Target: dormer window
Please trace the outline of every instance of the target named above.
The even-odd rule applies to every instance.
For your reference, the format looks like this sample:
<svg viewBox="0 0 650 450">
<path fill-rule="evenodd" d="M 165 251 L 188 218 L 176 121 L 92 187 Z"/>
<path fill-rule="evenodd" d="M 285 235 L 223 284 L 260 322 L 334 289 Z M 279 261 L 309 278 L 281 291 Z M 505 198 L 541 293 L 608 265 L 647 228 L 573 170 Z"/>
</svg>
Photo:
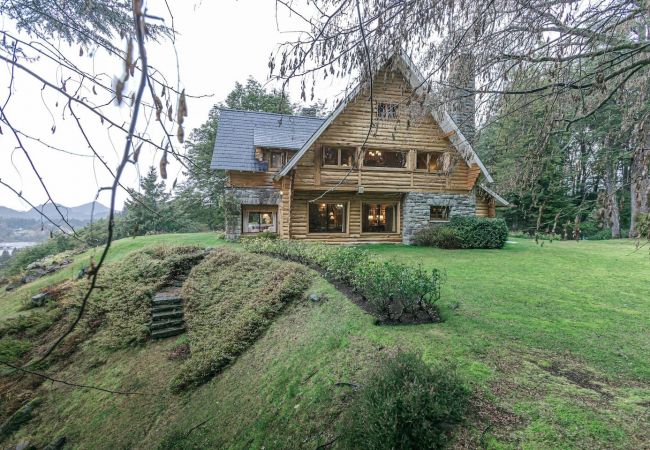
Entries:
<svg viewBox="0 0 650 450">
<path fill-rule="evenodd" d="M 398 104 L 394 103 L 379 102 L 377 106 L 377 117 L 380 119 L 385 119 L 389 120 L 397 118 L 398 108 Z"/>
<path fill-rule="evenodd" d="M 268 170 L 277 170 L 281 168 L 287 161 L 287 152 L 282 150 L 267 150 L 264 155 L 264 161 L 268 163 Z"/>
</svg>

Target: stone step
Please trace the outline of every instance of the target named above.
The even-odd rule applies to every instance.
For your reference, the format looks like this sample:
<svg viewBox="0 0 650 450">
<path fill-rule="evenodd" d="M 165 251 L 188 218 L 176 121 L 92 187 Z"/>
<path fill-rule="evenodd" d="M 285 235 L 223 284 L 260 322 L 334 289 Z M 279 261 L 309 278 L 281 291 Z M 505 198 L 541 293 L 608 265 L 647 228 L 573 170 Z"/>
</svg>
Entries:
<svg viewBox="0 0 650 450">
<path fill-rule="evenodd" d="M 183 313 L 182 309 L 177 311 L 172 311 L 164 312 L 152 313 L 151 317 L 153 322 L 157 322 L 159 320 L 163 320 L 177 318 L 181 318 L 183 317 Z"/>
<path fill-rule="evenodd" d="M 151 312 L 154 313 L 163 312 L 167 311 L 182 310 L 183 307 L 182 304 L 157 304 L 159 305 L 155 305 L 151 308 Z"/>
<path fill-rule="evenodd" d="M 157 339 L 169 337 L 177 335 L 186 331 L 184 326 L 179 327 L 172 327 L 156 330 L 157 331 L 152 331 L 151 336 L 153 339 Z"/>
<path fill-rule="evenodd" d="M 160 292 L 154 295 L 153 302 L 154 305 L 165 304 L 181 304 L 182 300 L 178 293 Z"/>
<path fill-rule="evenodd" d="M 168 328 L 172 328 L 181 326 L 185 326 L 182 318 L 177 318 L 175 319 L 161 320 L 151 323 L 149 327 L 151 332 L 158 330 Z"/>
</svg>

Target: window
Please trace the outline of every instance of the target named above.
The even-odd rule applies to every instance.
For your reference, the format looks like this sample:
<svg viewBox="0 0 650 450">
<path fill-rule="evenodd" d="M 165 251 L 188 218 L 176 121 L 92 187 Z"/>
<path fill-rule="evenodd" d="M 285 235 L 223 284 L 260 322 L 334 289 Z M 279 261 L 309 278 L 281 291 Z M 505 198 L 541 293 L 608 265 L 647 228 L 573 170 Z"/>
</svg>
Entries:
<svg viewBox="0 0 650 450">
<path fill-rule="evenodd" d="M 449 217 L 450 207 L 448 206 L 430 206 L 430 221 L 448 221 Z"/>
<path fill-rule="evenodd" d="M 403 168 L 406 166 L 407 156 L 407 152 L 397 151 L 369 150 L 365 154 L 363 164 L 367 167 L 380 167 Z"/>
<path fill-rule="evenodd" d="M 257 233 L 267 231 L 272 232 L 276 232 L 275 219 L 275 213 L 271 211 L 250 211 L 245 214 L 244 232 L 249 233 Z"/>
<path fill-rule="evenodd" d="M 350 167 L 354 165 L 356 153 L 356 149 L 349 147 L 334 147 L 324 146 L 322 153 L 322 164 L 325 166 L 337 166 Z"/>
<path fill-rule="evenodd" d="M 285 152 L 281 151 L 270 151 L 268 156 L 269 168 L 275 169 L 279 169 L 284 165 L 285 161 Z"/>
<path fill-rule="evenodd" d="M 418 151 L 417 154 L 416 169 L 421 170 L 426 170 L 431 173 L 440 171 L 439 159 L 440 155 L 439 153 L 423 152 Z"/>
<path fill-rule="evenodd" d="M 309 233 L 342 233 L 346 231 L 346 205 L 341 203 L 309 203 Z"/>
<path fill-rule="evenodd" d="M 381 119 L 393 119 L 397 118 L 398 106 L 396 103 L 390 103 L 380 102 L 377 106 L 377 117 Z"/>
<path fill-rule="evenodd" d="M 396 232 L 397 225 L 396 222 L 396 204 L 385 204 L 363 203 L 362 208 L 362 232 L 388 233 L 392 233 Z"/>
</svg>

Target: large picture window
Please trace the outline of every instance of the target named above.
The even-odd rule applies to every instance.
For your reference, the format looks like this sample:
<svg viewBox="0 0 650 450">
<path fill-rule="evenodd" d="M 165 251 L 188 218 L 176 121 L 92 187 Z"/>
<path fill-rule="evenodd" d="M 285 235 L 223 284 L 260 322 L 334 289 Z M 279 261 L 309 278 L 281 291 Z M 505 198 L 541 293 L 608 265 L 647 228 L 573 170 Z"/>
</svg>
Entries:
<svg viewBox="0 0 650 450">
<path fill-rule="evenodd" d="M 395 204 L 363 203 L 362 206 L 362 232 L 387 233 L 395 233 L 397 230 L 397 221 L 396 214 L 397 208 Z"/>
<path fill-rule="evenodd" d="M 352 147 L 340 147 L 324 146 L 322 153 L 322 162 L 323 166 L 333 166 L 350 167 L 354 165 L 356 153 L 356 149 Z"/>
<path fill-rule="evenodd" d="M 407 152 L 399 151 L 371 150 L 367 150 L 365 154 L 363 163 L 365 167 L 377 167 L 400 168 L 406 167 L 407 156 Z"/>
<path fill-rule="evenodd" d="M 275 213 L 271 211 L 247 211 L 244 216 L 244 232 L 249 233 L 272 232 L 276 232 L 275 217 Z"/>
<path fill-rule="evenodd" d="M 421 170 L 426 170 L 431 173 L 438 172 L 440 169 L 439 161 L 440 153 L 424 152 L 417 151 L 416 169 Z"/>
<path fill-rule="evenodd" d="M 346 205 L 343 203 L 309 203 L 309 233 L 344 233 L 346 230 Z"/>
</svg>

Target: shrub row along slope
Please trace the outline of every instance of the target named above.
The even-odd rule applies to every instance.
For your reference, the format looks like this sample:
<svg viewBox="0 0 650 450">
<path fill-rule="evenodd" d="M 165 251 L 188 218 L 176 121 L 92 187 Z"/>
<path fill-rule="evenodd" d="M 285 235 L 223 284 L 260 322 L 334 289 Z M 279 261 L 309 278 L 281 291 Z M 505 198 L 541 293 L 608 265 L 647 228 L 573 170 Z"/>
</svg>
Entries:
<svg viewBox="0 0 650 450">
<path fill-rule="evenodd" d="M 284 240 L 266 239 L 249 239 L 241 241 L 249 252 L 268 254 L 277 257 L 306 264 L 323 272 L 334 281 L 341 283 L 350 288 L 362 298 L 364 307 L 379 318 L 381 323 L 422 323 L 439 321 L 439 311 L 436 303 L 440 299 L 441 287 L 444 277 L 442 272 L 437 269 L 426 270 L 420 266 L 414 267 L 393 261 L 379 260 L 371 257 L 367 251 L 356 247 L 343 247 Z"/>
</svg>

